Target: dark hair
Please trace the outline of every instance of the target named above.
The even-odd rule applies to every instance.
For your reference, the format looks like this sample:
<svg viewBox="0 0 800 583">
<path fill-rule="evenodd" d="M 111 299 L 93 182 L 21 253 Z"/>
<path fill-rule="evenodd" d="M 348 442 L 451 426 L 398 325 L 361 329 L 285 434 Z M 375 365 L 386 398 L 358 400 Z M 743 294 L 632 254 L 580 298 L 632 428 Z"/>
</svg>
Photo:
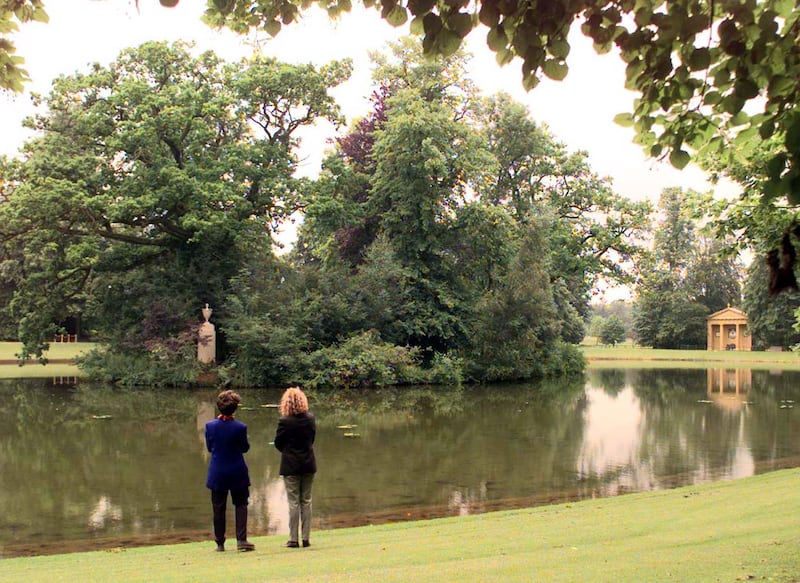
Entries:
<svg viewBox="0 0 800 583">
<path fill-rule="evenodd" d="M 241 401 L 240 396 L 235 392 L 231 390 L 225 390 L 218 395 L 217 400 L 217 407 L 222 415 L 232 415 L 236 410 Z"/>
</svg>

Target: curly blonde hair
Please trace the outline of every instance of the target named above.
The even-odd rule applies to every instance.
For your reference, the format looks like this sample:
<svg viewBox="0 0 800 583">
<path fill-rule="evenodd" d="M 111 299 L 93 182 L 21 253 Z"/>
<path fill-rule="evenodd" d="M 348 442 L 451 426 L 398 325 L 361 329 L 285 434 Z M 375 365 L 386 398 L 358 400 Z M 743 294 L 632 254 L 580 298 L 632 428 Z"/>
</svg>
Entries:
<svg viewBox="0 0 800 583">
<path fill-rule="evenodd" d="M 285 416 L 294 415 L 308 411 L 308 404 L 307 397 L 299 387 L 291 387 L 286 389 L 281 398 L 279 409 L 281 415 Z"/>
</svg>

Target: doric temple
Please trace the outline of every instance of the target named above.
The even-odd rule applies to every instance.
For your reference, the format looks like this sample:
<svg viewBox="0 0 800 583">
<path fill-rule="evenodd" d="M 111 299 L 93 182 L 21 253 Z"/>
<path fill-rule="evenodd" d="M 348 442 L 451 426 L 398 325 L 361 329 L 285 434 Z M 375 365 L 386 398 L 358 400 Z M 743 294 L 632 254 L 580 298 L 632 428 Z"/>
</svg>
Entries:
<svg viewBox="0 0 800 583">
<path fill-rule="evenodd" d="M 729 307 L 712 314 L 707 318 L 707 350 L 729 350 L 748 351 L 752 350 L 752 341 L 748 327 L 747 315 L 740 309 Z"/>
</svg>

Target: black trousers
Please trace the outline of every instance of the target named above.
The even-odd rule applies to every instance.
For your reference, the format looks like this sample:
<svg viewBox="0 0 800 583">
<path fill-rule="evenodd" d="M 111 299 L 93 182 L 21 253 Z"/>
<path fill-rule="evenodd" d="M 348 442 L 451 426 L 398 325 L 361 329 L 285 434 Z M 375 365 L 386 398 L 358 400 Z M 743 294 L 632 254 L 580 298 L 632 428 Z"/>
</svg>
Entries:
<svg viewBox="0 0 800 583">
<path fill-rule="evenodd" d="M 213 513 L 213 524 L 215 541 L 220 544 L 225 542 L 226 538 L 225 534 L 226 528 L 226 510 L 229 489 L 223 489 L 215 490 L 211 489 L 211 497 Z M 236 537 L 238 541 L 245 541 L 247 538 L 247 507 L 249 496 L 249 488 L 246 487 L 241 489 L 231 489 L 230 492 L 232 502 L 235 508 L 235 523 Z"/>
</svg>

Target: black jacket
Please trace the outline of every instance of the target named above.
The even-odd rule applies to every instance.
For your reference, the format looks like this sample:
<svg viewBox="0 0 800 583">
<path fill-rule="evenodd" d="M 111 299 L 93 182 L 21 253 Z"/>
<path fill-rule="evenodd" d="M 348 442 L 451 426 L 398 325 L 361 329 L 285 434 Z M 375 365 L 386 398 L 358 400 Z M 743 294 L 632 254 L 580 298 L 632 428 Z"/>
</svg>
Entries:
<svg viewBox="0 0 800 583">
<path fill-rule="evenodd" d="M 306 412 L 300 414 L 280 417 L 274 441 L 275 446 L 281 453 L 280 475 L 299 475 L 316 473 L 317 469 L 313 445 L 315 440 L 316 428 L 315 418 L 312 413 Z"/>
</svg>

